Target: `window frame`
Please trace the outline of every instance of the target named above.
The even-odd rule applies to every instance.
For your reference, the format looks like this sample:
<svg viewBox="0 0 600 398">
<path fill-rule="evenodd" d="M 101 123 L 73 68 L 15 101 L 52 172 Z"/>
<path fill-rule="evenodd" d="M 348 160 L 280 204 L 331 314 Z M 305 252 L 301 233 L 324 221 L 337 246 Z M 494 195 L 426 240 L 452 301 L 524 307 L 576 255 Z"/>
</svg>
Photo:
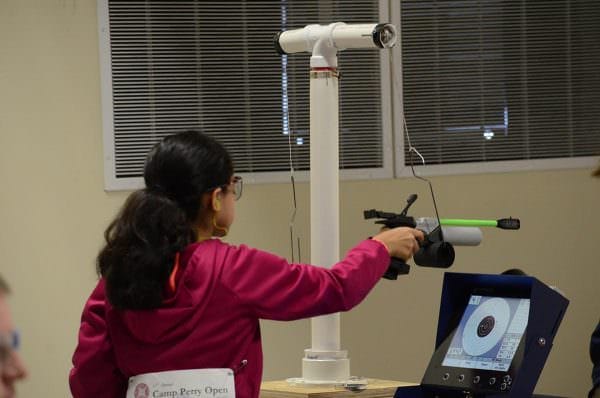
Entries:
<svg viewBox="0 0 600 398">
<path fill-rule="evenodd" d="M 421 161 L 416 154 L 413 158 L 415 172 L 421 176 L 434 176 L 515 172 L 586 168 L 591 170 L 600 160 L 600 156 L 590 156 L 559 158 L 509 160 L 505 161 L 474 162 L 428 165 L 420 165 Z M 393 108 L 394 144 L 395 174 L 396 178 L 412 176 L 411 166 L 405 164 L 405 150 L 403 121 L 404 117 L 402 58 L 401 11 L 401 1 L 390 1 L 390 8 L 391 23 L 398 27 L 398 41 L 392 52 L 390 72 L 394 74 L 390 78 L 392 89 Z"/>
<path fill-rule="evenodd" d="M 114 118 L 111 59 L 111 51 L 108 0 L 97 0 L 97 6 L 99 45 L 100 80 L 103 145 L 104 183 L 104 191 L 117 191 L 141 189 L 145 186 L 142 177 L 116 178 Z M 381 116 L 382 150 L 383 168 L 361 168 L 340 170 L 340 179 L 345 180 L 378 179 L 393 178 L 394 172 L 393 150 L 392 85 L 390 79 L 391 74 L 390 65 L 391 56 L 390 51 L 379 51 L 380 63 Z M 290 181 L 290 171 L 277 171 L 275 172 L 261 172 L 239 173 L 246 183 L 285 183 Z M 390 20 L 389 4 L 388 0 L 379 0 L 379 21 L 386 22 Z M 294 171 L 295 180 L 299 182 L 308 182 L 310 175 L 310 171 Z M 310 56 L 308 54 L 297 54 L 292 57 Z M 343 74 L 344 65 L 340 63 L 340 70 Z M 344 84 L 342 79 L 339 84 Z M 306 75 L 308 80 L 308 69 Z"/>
</svg>

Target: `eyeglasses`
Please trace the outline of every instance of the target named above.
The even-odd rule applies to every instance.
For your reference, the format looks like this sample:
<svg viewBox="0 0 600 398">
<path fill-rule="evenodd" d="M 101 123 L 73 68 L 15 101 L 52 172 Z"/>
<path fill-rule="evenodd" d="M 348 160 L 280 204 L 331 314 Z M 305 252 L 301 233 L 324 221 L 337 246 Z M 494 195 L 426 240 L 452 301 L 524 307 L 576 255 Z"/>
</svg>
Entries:
<svg viewBox="0 0 600 398">
<path fill-rule="evenodd" d="M 236 201 L 240 199 L 242 195 L 243 185 L 243 181 L 241 176 L 234 176 L 230 184 L 234 185 L 233 186 L 233 192 L 235 196 Z"/>
<path fill-rule="evenodd" d="M 11 351 L 17 351 L 20 345 L 20 336 L 18 331 L 14 330 L 14 331 L 2 334 L 0 334 L 0 364 L 3 364 L 7 362 L 11 354 Z"/>
<path fill-rule="evenodd" d="M 205 191 L 209 192 L 214 190 L 218 188 L 220 188 L 224 190 L 228 190 L 233 184 L 233 188 L 234 198 L 236 201 L 240 199 L 242 195 L 243 185 L 243 181 L 241 176 L 233 176 L 230 182 L 230 183 L 210 188 Z"/>
</svg>

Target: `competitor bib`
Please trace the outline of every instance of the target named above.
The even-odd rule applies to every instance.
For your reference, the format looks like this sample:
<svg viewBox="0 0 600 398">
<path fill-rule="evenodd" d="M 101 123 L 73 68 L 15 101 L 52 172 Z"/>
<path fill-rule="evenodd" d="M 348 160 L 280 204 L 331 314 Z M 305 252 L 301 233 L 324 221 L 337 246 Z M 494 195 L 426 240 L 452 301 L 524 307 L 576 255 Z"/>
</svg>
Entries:
<svg viewBox="0 0 600 398">
<path fill-rule="evenodd" d="M 168 371 L 152 373 L 148 373 L 135 376 L 129 378 L 128 388 L 126 398 L 235 398 L 234 374 L 232 370 L 227 368 L 216 368 L 214 369 L 199 369 Z"/>
</svg>

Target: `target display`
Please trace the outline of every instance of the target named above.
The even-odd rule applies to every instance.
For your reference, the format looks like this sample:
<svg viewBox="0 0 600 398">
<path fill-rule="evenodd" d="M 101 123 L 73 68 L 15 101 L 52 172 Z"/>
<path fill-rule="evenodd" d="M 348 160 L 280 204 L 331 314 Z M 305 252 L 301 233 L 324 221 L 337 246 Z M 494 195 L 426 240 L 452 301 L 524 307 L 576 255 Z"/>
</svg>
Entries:
<svg viewBox="0 0 600 398">
<path fill-rule="evenodd" d="M 527 326 L 529 311 L 530 300 L 521 298 L 492 297 L 476 295 L 471 295 L 470 299 L 441 365 L 445 366 L 486 370 L 507 371 L 510 365 Z"/>
</svg>

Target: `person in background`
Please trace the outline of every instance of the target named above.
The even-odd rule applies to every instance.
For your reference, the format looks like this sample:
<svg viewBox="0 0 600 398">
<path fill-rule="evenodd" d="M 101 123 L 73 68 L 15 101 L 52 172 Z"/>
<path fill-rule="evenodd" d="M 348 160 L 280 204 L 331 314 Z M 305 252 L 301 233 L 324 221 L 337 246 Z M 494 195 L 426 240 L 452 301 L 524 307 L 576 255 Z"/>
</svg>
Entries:
<svg viewBox="0 0 600 398">
<path fill-rule="evenodd" d="M 588 396 L 590 398 L 600 398 L 600 321 L 594 331 L 591 338 L 589 352 L 590 350 L 590 357 L 592 361 L 593 365 L 592 374 L 592 382 L 593 386 Z M 596 177 L 600 177 L 600 164 L 592 174 L 592 176 Z"/>
<path fill-rule="evenodd" d="M 217 370 L 227 385 L 236 389 L 219 388 L 222 397 L 258 398 L 263 364 L 259 319 L 294 320 L 349 310 L 361 302 L 380 279 L 389 266 L 391 256 L 406 260 L 413 256 L 424 237 L 422 232 L 411 228 L 397 228 L 384 231 L 359 243 L 339 262 L 330 269 L 304 264 L 291 264 L 281 257 L 243 245 L 234 246 L 221 241 L 234 221 L 235 201 L 242 195 L 242 179 L 234 175 L 231 157 L 225 148 L 212 138 L 195 130 L 167 136 L 150 151 L 144 169 L 145 188 L 132 193 L 105 233 L 106 242 L 97 259 L 97 269 L 101 278 L 84 307 L 77 345 L 69 378 L 71 392 L 75 398 L 86 397 L 121 398 L 125 397 L 170 396 L 197 393 L 198 389 L 188 390 L 186 386 L 212 382 L 209 369 Z M 173 389 L 163 392 L 149 389 L 161 387 Z"/>
<path fill-rule="evenodd" d="M 19 336 L 13 324 L 12 318 L 8 303 L 8 297 L 10 289 L 6 281 L 0 275 L 0 398 L 12 398 L 16 396 L 15 383 L 20 380 L 26 377 L 27 371 L 25 366 L 17 351 L 19 343 Z"/>
</svg>

